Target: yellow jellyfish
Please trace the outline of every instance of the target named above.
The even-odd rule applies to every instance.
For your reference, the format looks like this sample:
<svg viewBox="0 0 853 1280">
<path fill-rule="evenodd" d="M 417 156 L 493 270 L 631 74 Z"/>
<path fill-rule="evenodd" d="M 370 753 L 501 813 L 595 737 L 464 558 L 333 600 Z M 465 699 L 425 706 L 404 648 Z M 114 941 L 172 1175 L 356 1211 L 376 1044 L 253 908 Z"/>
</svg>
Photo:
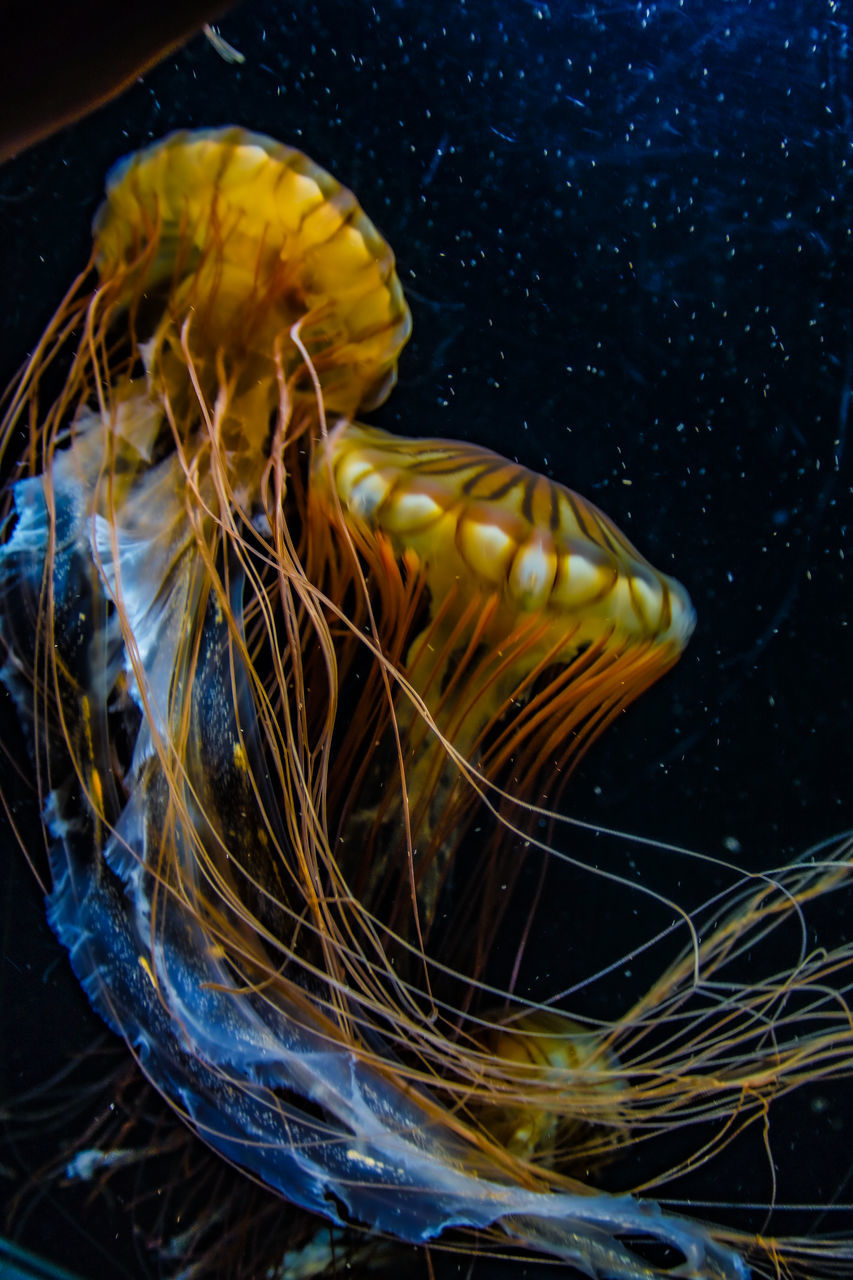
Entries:
<svg viewBox="0 0 853 1280">
<path fill-rule="evenodd" d="M 424 881 L 427 914 L 431 914 L 455 834 L 463 830 L 459 805 L 477 799 L 459 766 L 476 764 L 479 781 L 497 785 L 511 761 L 514 793 L 533 798 L 539 786 L 566 780 L 572 764 L 609 722 L 677 659 L 694 626 L 694 611 L 681 584 L 654 570 L 603 514 L 582 497 L 485 449 L 443 441 L 398 439 L 384 432 L 344 421 L 334 428 L 314 463 L 309 504 L 314 544 L 322 546 L 324 525 L 345 527 L 359 553 L 357 572 L 364 567 L 381 595 L 381 617 L 411 626 L 410 594 L 426 597 L 423 624 L 403 654 L 405 674 L 419 697 L 396 708 L 395 722 L 404 748 L 409 837 L 418 850 L 417 883 Z M 382 636 L 383 648 L 400 653 L 401 637 Z M 387 811 L 393 794 L 386 786 L 381 808 Z"/>
<path fill-rule="evenodd" d="M 848 952 L 804 952 L 791 970 L 737 983 L 732 969 L 776 928 L 849 879 L 845 848 L 737 884 L 692 914 L 674 908 L 683 939 L 646 995 L 610 1022 L 579 1019 L 565 1000 L 526 1001 L 489 981 L 489 957 L 528 852 L 571 869 L 572 859 L 551 844 L 558 798 L 575 762 L 624 708 L 678 659 L 695 621 L 685 589 L 652 568 L 603 514 L 578 495 L 480 447 L 394 437 L 354 420 L 388 395 L 411 323 L 389 249 L 348 191 L 298 152 L 239 128 L 176 134 L 117 165 L 95 222 L 93 260 L 68 293 L 8 399 L 1 448 L 29 432 L 10 490 L 6 540 L 1 552 L 3 672 L 30 740 L 49 842 L 49 917 L 94 1008 L 127 1043 L 149 1080 L 206 1144 L 289 1201 L 331 1220 L 419 1244 L 463 1228 L 490 1243 L 571 1262 L 592 1276 L 745 1278 L 747 1251 L 776 1260 L 784 1246 L 670 1214 L 640 1195 L 665 1182 L 666 1169 L 605 1193 L 586 1174 L 661 1135 L 699 1133 L 680 1163 L 694 1168 L 765 1116 L 772 1096 L 850 1066 L 851 1024 L 843 994 Z"/>
</svg>

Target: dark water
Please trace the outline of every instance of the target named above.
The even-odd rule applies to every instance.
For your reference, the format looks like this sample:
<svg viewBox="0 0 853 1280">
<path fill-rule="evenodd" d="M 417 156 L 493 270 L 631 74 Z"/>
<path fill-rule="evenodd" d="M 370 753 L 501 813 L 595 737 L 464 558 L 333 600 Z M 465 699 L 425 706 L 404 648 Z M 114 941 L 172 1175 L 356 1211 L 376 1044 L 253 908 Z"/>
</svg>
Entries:
<svg viewBox="0 0 853 1280">
<path fill-rule="evenodd" d="M 313 5 L 244 4 L 220 25 L 246 62 L 228 66 L 201 37 L 111 105 L 0 171 L 3 382 L 29 350 L 88 251 L 90 220 L 113 160 L 176 127 L 239 123 L 299 146 L 353 189 L 394 248 L 415 323 L 392 399 L 373 420 L 397 432 L 466 438 L 490 445 L 577 488 L 605 509 L 656 565 L 685 581 L 697 606 L 699 628 L 681 665 L 635 707 L 586 760 L 566 803 L 578 816 L 733 858 L 749 868 L 778 864 L 812 843 L 851 826 L 851 474 L 848 401 L 853 384 L 853 10 L 839 3 L 538 4 L 530 0 L 436 4 L 325 0 Z M 4 1099 L 45 1077 L 98 1031 L 46 926 L 23 860 L 8 841 L 0 892 L 0 1080 Z M 828 1091 L 777 1133 L 778 1200 L 849 1203 L 853 1118 L 849 1086 Z M 26 1242 L 87 1273 L 144 1274 L 119 1205 L 51 1194 L 10 1227 Z M 586 903 L 558 903 L 534 940 L 531 964 L 585 965 L 586 951 L 563 955 Z M 711 1199 L 767 1201 L 772 1190 L 766 1165 L 736 1169 Z M 11 1144 L 0 1152 L 0 1189 L 17 1188 L 21 1153 Z M 597 903 L 601 930 L 624 927 Z M 828 920 L 835 943 L 847 938 L 843 919 Z M 15 818 L 25 825 L 33 811 L 23 794 Z M 809 1214 L 776 1227 L 814 1225 Z"/>
</svg>

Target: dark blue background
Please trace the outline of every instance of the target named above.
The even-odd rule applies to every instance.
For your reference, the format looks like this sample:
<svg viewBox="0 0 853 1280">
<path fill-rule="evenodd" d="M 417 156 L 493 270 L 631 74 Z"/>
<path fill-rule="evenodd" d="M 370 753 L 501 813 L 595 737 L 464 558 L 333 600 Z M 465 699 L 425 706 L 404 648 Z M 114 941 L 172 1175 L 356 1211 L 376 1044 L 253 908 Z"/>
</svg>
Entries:
<svg viewBox="0 0 853 1280">
<path fill-rule="evenodd" d="M 115 103 L 0 170 L 1 371 L 11 377 L 89 251 L 89 224 L 113 160 L 176 127 L 239 123 L 299 146 L 352 188 L 392 245 L 415 318 L 392 399 L 373 420 L 402 433 L 462 437 L 490 445 L 576 488 L 602 506 L 654 562 L 687 583 L 699 614 L 698 630 L 680 666 L 634 708 L 585 761 L 565 804 L 574 815 L 735 859 L 751 869 L 778 864 L 809 844 L 851 826 L 851 632 L 849 395 L 853 382 L 852 291 L 853 67 L 847 6 L 826 1 L 540 4 L 534 0 L 408 5 L 387 0 L 323 0 L 299 6 L 245 2 L 220 27 L 247 61 L 228 66 L 200 36 Z M 46 1075 L 92 1032 L 16 849 L 2 863 L 0 1002 L 2 1098 Z M 820 1201 L 835 1194 L 848 1169 L 850 1111 L 843 1093 L 793 1126 L 779 1198 Z M 601 931 L 631 929 L 604 900 L 557 903 L 533 943 L 532 963 L 564 964 L 566 982 L 596 955 L 597 939 L 577 940 L 579 914 L 593 910 Z M 123 1219 L 100 1205 L 64 1227 L 36 1209 L 24 1226 L 31 1244 L 94 1268 L 84 1236 L 96 1233 L 107 1250 Z M 735 1172 L 716 1198 L 767 1200 L 767 1168 Z M 846 940 L 846 924 L 829 919 L 833 942 Z M 17 820 L 32 814 L 22 795 Z M 716 887 L 711 877 L 685 894 Z"/>
</svg>

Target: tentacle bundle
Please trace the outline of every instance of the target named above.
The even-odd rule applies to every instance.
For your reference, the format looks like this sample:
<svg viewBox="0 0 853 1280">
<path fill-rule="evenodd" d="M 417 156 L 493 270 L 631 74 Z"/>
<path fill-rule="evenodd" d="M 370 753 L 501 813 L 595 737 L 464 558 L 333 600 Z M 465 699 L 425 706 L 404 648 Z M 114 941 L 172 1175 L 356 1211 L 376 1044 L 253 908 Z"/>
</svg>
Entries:
<svg viewBox="0 0 853 1280">
<path fill-rule="evenodd" d="M 617 1147 L 630 1131 L 630 1066 L 612 1046 L 629 1025 L 598 1034 L 555 1011 L 529 1011 L 482 983 L 501 909 L 495 886 L 513 878 L 536 823 L 580 755 L 617 713 L 676 660 L 694 625 L 685 590 L 650 566 L 603 515 L 576 495 L 482 450 L 440 441 L 401 441 L 352 420 L 387 395 L 411 324 L 390 251 L 348 192 L 299 153 L 238 129 L 175 135 L 118 165 L 96 221 L 92 269 L 74 285 L 10 397 L 2 447 L 23 422 L 31 432 L 0 557 L 6 681 L 30 735 L 50 841 L 50 917 L 95 1008 L 126 1041 L 157 1088 L 206 1142 L 294 1202 L 323 1215 L 422 1242 L 453 1226 L 487 1228 L 600 1276 L 744 1278 L 745 1264 L 709 1230 L 625 1195 L 602 1195 L 549 1165 L 557 1138 L 604 1125 Z M 479 862 L 479 894 L 455 861 L 476 812 L 492 811 Z M 678 1028 L 692 970 L 681 959 L 654 997 Z M 723 1046 L 708 1031 L 706 1075 L 697 1072 L 689 1097 L 705 1096 Z M 675 1249 L 677 1263 L 647 1261 L 638 1239 Z M 723 936 L 702 954 L 711 965 L 733 945 Z M 637 1042 L 653 1013 L 633 1011 Z"/>
</svg>

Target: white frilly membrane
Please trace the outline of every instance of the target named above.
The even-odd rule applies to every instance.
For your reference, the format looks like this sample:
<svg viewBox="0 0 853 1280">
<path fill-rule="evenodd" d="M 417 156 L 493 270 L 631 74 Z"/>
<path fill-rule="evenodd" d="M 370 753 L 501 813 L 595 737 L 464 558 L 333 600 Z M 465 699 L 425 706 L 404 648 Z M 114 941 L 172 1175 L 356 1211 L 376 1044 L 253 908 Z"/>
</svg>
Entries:
<svg viewBox="0 0 853 1280">
<path fill-rule="evenodd" d="M 571 766 L 626 704 L 676 660 L 694 625 L 684 588 L 651 568 L 603 514 L 571 492 L 474 446 L 397 439 L 353 420 L 388 394 L 410 323 L 390 251 L 346 191 L 299 153 L 238 129 L 175 135 L 117 167 L 95 227 L 95 287 L 78 280 L 10 396 L 1 448 L 10 451 L 22 423 L 30 436 L 11 494 L 0 566 L 2 673 L 29 739 L 50 847 L 49 917 L 95 1010 L 128 1045 L 152 1084 L 208 1146 L 292 1202 L 331 1221 L 422 1244 L 455 1227 L 479 1231 L 484 1247 L 529 1249 L 610 1280 L 746 1280 L 742 1250 L 756 1241 L 675 1215 L 638 1196 L 600 1193 L 569 1173 L 618 1153 L 637 1125 L 647 1138 L 695 1122 L 717 1127 L 695 1158 L 701 1163 L 796 1083 L 850 1070 L 849 951 L 803 953 L 796 968 L 749 989 L 729 981 L 726 967 L 812 899 L 848 880 L 846 850 L 740 884 L 680 925 L 692 940 L 644 997 L 611 1024 L 579 1026 L 558 1008 L 531 1006 L 487 985 L 489 948 L 525 848 L 536 846 Z M 453 862 L 484 814 L 479 879 Z M 64 359 L 70 370 L 60 391 L 45 391 Z"/>
</svg>

